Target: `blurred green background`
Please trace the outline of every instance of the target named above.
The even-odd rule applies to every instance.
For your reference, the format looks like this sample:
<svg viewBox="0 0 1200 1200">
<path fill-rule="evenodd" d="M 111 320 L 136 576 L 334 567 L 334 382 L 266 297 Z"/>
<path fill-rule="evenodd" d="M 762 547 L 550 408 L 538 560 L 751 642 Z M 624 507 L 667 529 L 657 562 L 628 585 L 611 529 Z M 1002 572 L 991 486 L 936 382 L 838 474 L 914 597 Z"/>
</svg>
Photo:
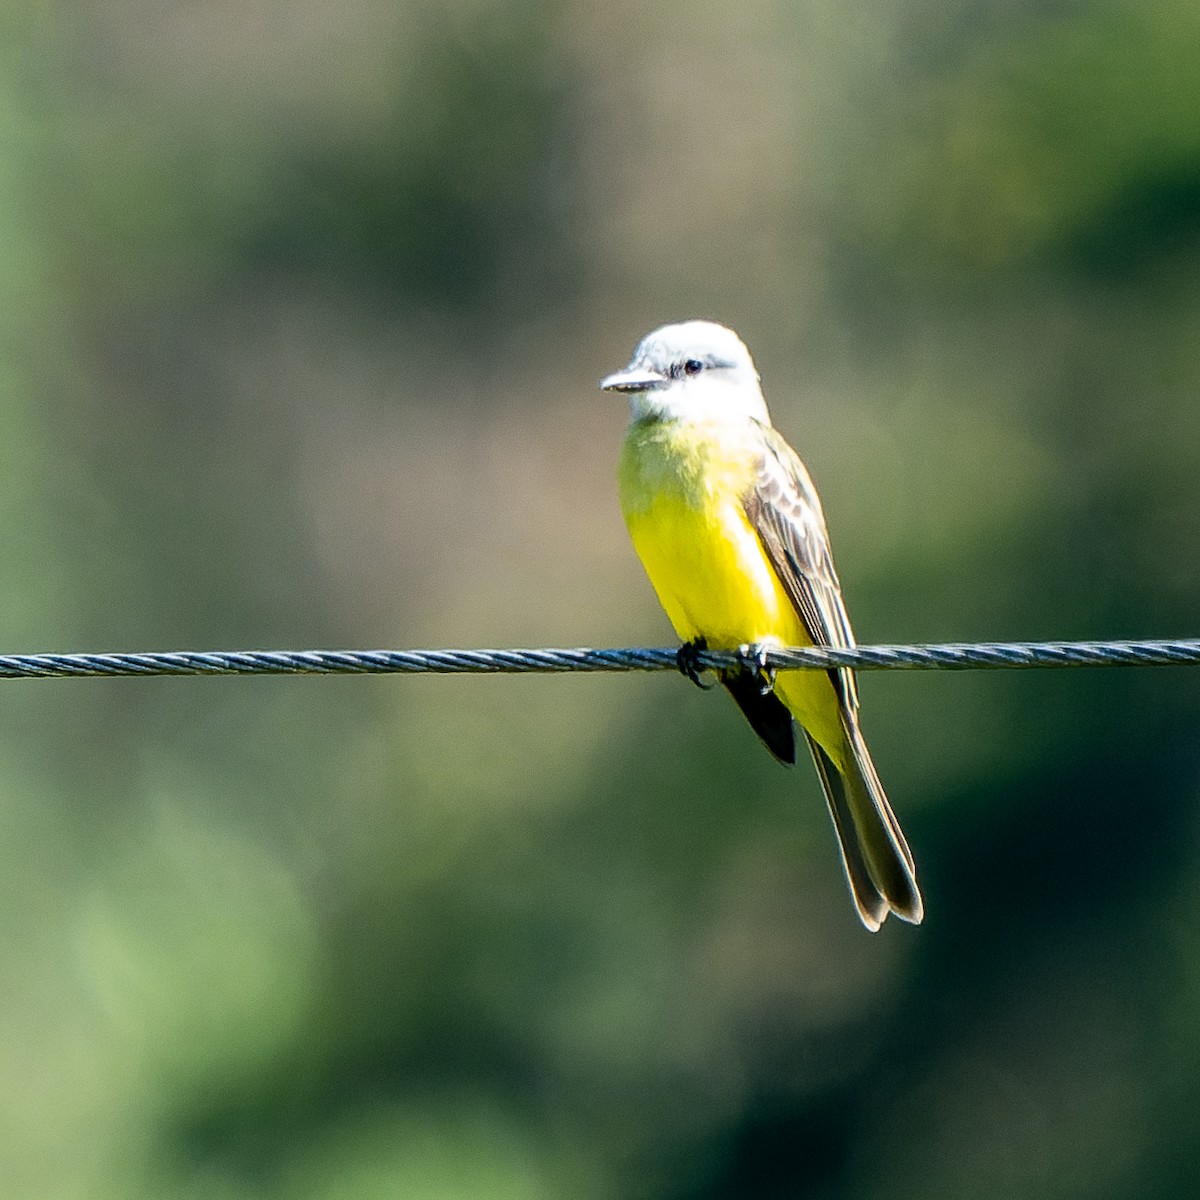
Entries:
<svg viewBox="0 0 1200 1200">
<path fill-rule="evenodd" d="M 584 5 L 527 2 L 16 0 L 0 18 L 0 645 L 12 651 L 188 648 L 667 644 L 671 634 L 626 539 L 612 483 L 625 406 L 595 389 L 648 328 L 705 315 L 737 327 L 754 351 L 775 416 L 821 486 L 856 630 L 863 641 L 1200 635 L 1200 11 L 1191 1 L 1015 4 L 992 0 Z M 7 682 L 0 689 L 0 1179 L 11 1196 L 289 1200 L 417 1198 L 1180 1197 L 1200 1170 L 1200 674 L 1182 670 L 874 675 L 862 680 L 866 732 L 920 863 L 928 922 L 868 936 L 854 919 L 813 772 L 778 769 L 726 701 L 671 676 Z"/>
</svg>

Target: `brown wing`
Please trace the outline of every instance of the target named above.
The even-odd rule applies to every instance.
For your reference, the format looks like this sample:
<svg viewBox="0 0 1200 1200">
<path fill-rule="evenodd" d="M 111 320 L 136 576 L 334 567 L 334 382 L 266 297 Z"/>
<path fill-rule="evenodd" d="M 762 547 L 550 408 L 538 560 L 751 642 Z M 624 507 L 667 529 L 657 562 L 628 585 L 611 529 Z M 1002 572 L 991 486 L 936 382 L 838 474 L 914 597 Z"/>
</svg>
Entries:
<svg viewBox="0 0 1200 1200">
<path fill-rule="evenodd" d="M 803 462 L 772 427 L 762 426 L 764 449 L 754 484 L 744 499 L 745 513 L 758 536 L 779 579 L 814 644 L 848 648 L 855 644 L 832 558 L 820 502 Z M 857 708 L 858 700 L 853 674 L 847 669 L 829 672 L 845 705 L 852 712 Z"/>
</svg>

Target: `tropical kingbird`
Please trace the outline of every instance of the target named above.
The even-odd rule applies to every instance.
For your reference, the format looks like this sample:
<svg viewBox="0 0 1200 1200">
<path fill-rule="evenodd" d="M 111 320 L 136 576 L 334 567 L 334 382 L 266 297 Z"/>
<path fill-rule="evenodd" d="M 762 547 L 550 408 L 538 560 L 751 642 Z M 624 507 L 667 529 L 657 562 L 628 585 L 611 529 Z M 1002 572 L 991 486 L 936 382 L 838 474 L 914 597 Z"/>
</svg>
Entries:
<svg viewBox="0 0 1200 1200">
<path fill-rule="evenodd" d="M 879 781 L 858 724 L 858 695 L 851 670 L 783 670 L 773 675 L 754 663 L 752 647 L 854 644 L 818 496 L 800 458 L 772 426 L 751 355 L 736 333 L 711 321 L 690 321 L 661 327 L 641 340 L 627 368 L 601 380 L 601 389 L 629 394 L 632 415 L 621 453 L 618 478 L 622 509 L 635 547 L 658 596 L 683 644 L 680 667 L 699 683 L 694 657 L 698 649 L 745 649 L 746 666 L 717 673 L 757 733 L 777 758 L 789 766 L 796 761 L 795 721 L 804 732 L 824 790 L 854 902 L 863 924 L 875 932 L 890 912 L 918 924 L 924 915 L 912 855 Z"/>
</svg>

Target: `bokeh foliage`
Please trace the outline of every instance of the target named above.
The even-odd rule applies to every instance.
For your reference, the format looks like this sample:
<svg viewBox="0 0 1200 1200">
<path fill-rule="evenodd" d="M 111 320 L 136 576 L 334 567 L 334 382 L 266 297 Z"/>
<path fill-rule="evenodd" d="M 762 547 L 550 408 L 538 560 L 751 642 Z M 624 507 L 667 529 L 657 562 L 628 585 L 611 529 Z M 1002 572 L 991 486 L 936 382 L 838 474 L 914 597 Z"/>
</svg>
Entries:
<svg viewBox="0 0 1200 1200">
<path fill-rule="evenodd" d="M 737 326 L 755 352 L 777 423 L 805 455 L 822 490 L 857 631 L 865 641 L 1196 634 L 1200 566 L 1200 15 L 1183 0 L 1035 5 L 897 0 L 852 13 L 834 2 L 611 6 L 305 0 L 19 3 L 0 14 L 0 642 L 15 650 L 333 645 L 646 644 L 670 637 L 622 531 L 611 475 L 625 415 L 593 386 L 655 323 L 700 314 Z M 864 678 L 865 726 L 920 863 L 928 922 L 868 937 L 853 920 L 814 777 L 776 768 L 725 702 L 669 678 L 14 681 L 0 688 L 0 1174 L 12 1195 L 40 1198 L 629 1197 L 1178 1197 L 1195 1177 L 1200 1076 L 1200 693 L 1191 670 Z"/>
</svg>

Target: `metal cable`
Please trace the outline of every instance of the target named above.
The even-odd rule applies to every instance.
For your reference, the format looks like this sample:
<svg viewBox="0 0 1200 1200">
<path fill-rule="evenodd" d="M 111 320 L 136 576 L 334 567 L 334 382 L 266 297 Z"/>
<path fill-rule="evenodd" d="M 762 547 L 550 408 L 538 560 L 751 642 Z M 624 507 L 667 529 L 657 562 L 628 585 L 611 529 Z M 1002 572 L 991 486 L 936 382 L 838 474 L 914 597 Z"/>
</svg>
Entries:
<svg viewBox="0 0 1200 1200">
<path fill-rule="evenodd" d="M 526 649 L 323 651 L 261 651 L 0 655 L 0 678 L 111 676 L 353 674 L 416 673 L 437 674 L 655 671 L 677 669 L 676 648 L 576 649 Z M 852 648 L 765 648 L 759 664 L 774 669 L 851 667 L 859 670 L 924 669 L 947 670 L 1084 666 L 1151 666 L 1200 664 L 1200 639 L 1170 640 L 869 645 Z M 701 651 L 695 660 L 700 668 L 717 669 L 751 661 L 732 651 Z"/>
</svg>

